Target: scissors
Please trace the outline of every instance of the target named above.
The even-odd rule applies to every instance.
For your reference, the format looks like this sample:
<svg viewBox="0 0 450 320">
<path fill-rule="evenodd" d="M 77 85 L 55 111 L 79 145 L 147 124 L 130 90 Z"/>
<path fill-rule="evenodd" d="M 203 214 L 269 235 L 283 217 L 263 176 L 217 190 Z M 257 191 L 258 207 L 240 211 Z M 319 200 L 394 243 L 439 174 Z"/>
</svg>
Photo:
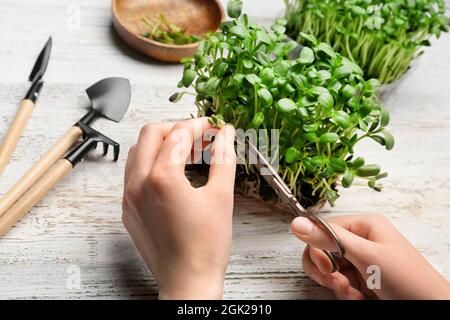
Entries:
<svg viewBox="0 0 450 320">
<path fill-rule="evenodd" d="M 332 273 L 338 271 L 338 264 L 336 260 L 337 258 L 341 258 L 345 255 L 345 250 L 339 238 L 330 225 L 321 217 L 310 213 L 304 208 L 293 194 L 290 189 L 279 175 L 275 169 L 268 161 L 266 157 L 261 154 L 254 144 L 249 141 L 249 153 L 254 157 L 250 159 L 256 159 L 256 163 L 255 166 L 263 177 L 271 186 L 282 200 L 282 201 L 286 203 L 292 212 L 297 216 L 305 217 L 317 223 L 323 230 L 327 232 L 334 242 L 337 250 L 334 253 L 323 249 L 323 251 L 331 261 L 333 268 Z"/>
</svg>

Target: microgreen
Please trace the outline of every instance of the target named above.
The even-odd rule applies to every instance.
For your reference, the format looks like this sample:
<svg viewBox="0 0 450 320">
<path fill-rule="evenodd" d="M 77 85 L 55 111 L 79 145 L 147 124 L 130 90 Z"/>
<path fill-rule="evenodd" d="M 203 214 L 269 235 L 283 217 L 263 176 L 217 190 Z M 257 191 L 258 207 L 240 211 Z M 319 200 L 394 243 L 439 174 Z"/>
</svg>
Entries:
<svg viewBox="0 0 450 320">
<path fill-rule="evenodd" d="M 286 34 L 305 43 L 309 40 L 298 35 L 301 31 L 316 36 L 317 40 L 330 44 L 334 49 L 362 67 L 366 76 L 380 79 L 382 83 L 390 83 L 400 78 L 410 67 L 413 60 L 423 53 L 423 47 L 430 45 L 430 40 L 433 35 L 439 37 L 442 32 L 447 32 L 450 20 L 445 14 L 445 0 L 293 0 L 286 0 L 286 19 L 289 21 Z"/>
<path fill-rule="evenodd" d="M 222 24 L 220 32 L 206 36 L 194 57 L 183 59 L 184 75 L 178 87 L 192 87 L 197 95 L 195 101 L 200 116 L 212 116 L 210 122 L 217 127 L 227 123 L 242 129 L 279 129 L 279 144 L 280 157 L 279 174 L 305 206 L 311 206 L 326 198 L 332 205 L 338 197 L 338 185 L 349 188 L 356 177 L 366 179 L 371 189 L 380 190 L 378 180 L 384 177 L 378 165 L 366 164 L 364 158 L 355 156 L 354 148 L 362 139 L 372 139 L 387 149 L 392 149 L 394 142 L 392 135 L 385 128 L 389 122 L 389 113 L 378 101 L 375 95 L 376 87 L 381 84 L 377 80 L 364 80 L 362 70 L 355 64 L 312 36 L 304 34 L 302 40 L 309 45 L 302 49 L 300 57 L 294 60 L 289 59 L 289 55 L 296 46 L 284 33 L 287 20 L 279 20 L 269 29 L 252 22 L 247 15 L 239 15 L 241 8 L 234 0 L 229 3 L 228 10 L 235 18 Z M 257 172 L 253 166 L 247 164 L 242 168 L 250 175 Z M 171 97 L 171 101 L 178 101 L 185 92 L 180 92 Z"/>
<path fill-rule="evenodd" d="M 151 30 L 147 32 L 141 36 L 163 43 L 168 44 L 173 44 L 180 45 L 198 42 L 201 40 L 201 37 L 197 35 L 191 35 L 187 34 L 187 29 L 182 29 L 178 26 L 170 21 L 162 14 L 157 19 L 145 17 L 141 19 Z"/>
</svg>

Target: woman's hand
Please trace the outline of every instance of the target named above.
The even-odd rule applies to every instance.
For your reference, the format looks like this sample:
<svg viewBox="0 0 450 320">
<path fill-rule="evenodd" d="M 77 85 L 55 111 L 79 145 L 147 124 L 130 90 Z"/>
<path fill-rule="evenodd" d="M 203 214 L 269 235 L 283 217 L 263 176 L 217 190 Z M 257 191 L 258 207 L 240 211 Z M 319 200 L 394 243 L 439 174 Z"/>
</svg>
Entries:
<svg viewBox="0 0 450 320">
<path fill-rule="evenodd" d="M 338 299 L 360 299 L 369 298 L 392 299 L 450 299 L 450 285 L 404 237 L 395 228 L 387 219 L 379 215 L 357 215 L 336 217 L 328 220 L 340 239 L 346 251 L 345 258 L 339 259 L 339 272 L 331 273 L 332 265 L 329 259 L 320 249 L 335 251 L 334 243 L 327 233 L 306 218 L 297 218 L 292 221 L 291 228 L 295 236 L 309 245 L 303 253 L 303 267 L 306 274 L 319 284 L 332 290 Z M 367 280 L 371 283 L 376 284 L 371 278 L 372 272 L 380 271 L 380 288 L 368 289 Z"/>
<path fill-rule="evenodd" d="M 149 124 L 142 129 L 137 144 L 130 149 L 125 175 L 125 184 L 123 204 L 123 221 L 143 258 L 151 270 L 159 286 L 161 299 L 221 299 L 224 279 L 229 258 L 232 234 L 233 197 L 236 165 L 236 157 L 234 149 L 234 128 L 227 126 L 217 132 L 212 147 L 212 157 L 208 183 L 204 187 L 193 188 L 185 175 L 185 163 L 192 153 L 194 142 L 202 139 L 205 132 L 212 130 L 206 117 L 174 124 Z"/>
</svg>

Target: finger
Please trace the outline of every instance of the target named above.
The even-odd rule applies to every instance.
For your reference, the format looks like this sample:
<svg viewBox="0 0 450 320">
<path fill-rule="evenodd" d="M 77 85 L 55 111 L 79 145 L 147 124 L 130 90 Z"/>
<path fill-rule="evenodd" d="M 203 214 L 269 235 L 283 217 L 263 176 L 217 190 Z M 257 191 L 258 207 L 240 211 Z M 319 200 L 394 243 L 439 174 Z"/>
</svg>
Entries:
<svg viewBox="0 0 450 320">
<path fill-rule="evenodd" d="M 346 258 L 359 269 L 367 265 L 367 260 L 374 249 L 375 244 L 350 232 L 336 224 L 330 224 L 340 240 L 345 249 L 345 258 Z M 336 251 L 336 245 L 334 241 L 328 233 L 309 219 L 304 217 L 298 217 L 292 221 L 291 227 L 292 231 L 296 237 L 308 244 L 319 249 L 332 251 Z"/>
<path fill-rule="evenodd" d="M 350 287 L 348 291 L 343 293 L 344 292 L 335 292 L 335 295 L 337 299 L 342 300 L 363 300 L 366 298 L 365 297 L 362 292 L 357 289 L 353 287 Z"/>
<path fill-rule="evenodd" d="M 195 141 L 191 151 L 191 156 L 190 161 L 191 159 L 191 164 L 202 164 L 204 153 L 210 146 L 212 142 L 204 137 L 202 139 Z M 206 132 L 209 130 L 207 128 Z"/>
<path fill-rule="evenodd" d="M 309 276 L 309 277 L 320 285 L 322 286 L 323 284 L 322 279 L 320 276 L 321 272 L 311 259 L 310 256 L 310 251 L 311 247 L 310 246 L 306 246 L 302 256 L 302 267 L 305 274 Z"/>
<path fill-rule="evenodd" d="M 396 241 L 396 237 L 398 237 L 398 233 L 392 224 L 384 216 L 377 214 L 362 214 L 360 215 L 334 216 L 328 219 L 329 222 L 336 224 L 349 231 L 365 239 L 379 243 Z M 376 230 L 381 230 L 382 228 L 383 232 L 376 232 Z"/>
<path fill-rule="evenodd" d="M 142 183 L 148 175 L 163 144 L 165 139 L 174 125 L 174 123 L 155 123 L 153 124 L 147 124 L 141 129 L 137 143 L 134 148 L 131 161 L 129 164 L 130 172 L 128 181 L 131 181 L 136 184 Z"/>
<path fill-rule="evenodd" d="M 124 185 L 126 186 L 128 183 L 129 178 L 130 174 L 130 171 L 132 167 L 134 162 L 135 146 L 132 146 L 129 151 L 128 153 L 127 160 L 125 168 L 124 179 Z"/>
<path fill-rule="evenodd" d="M 305 272 L 312 279 L 316 282 L 322 286 L 326 287 L 336 293 L 343 294 L 347 293 L 350 287 L 350 283 L 348 279 L 344 275 L 339 272 L 325 274 L 320 271 L 316 264 L 312 261 L 311 256 L 311 248 L 310 248 L 304 252 L 302 261 Z"/>
<path fill-rule="evenodd" d="M 310 257 L 313 263 L 315 264 L 322 274 L 327 274 L 332 273 L 333 269 L 333 265 L 330 259 L 322 250 L 312 247 L 310 247 L 309 252 Z"/>
<path fill-rule="evenodd" d="M 205 130 L 211 127 L 208 122 L 208 118 L 198 118 L 177 123 L 170 131 L 160 149 L 160 151 L 155 161 L 155 165 L 159 166 L 157 170 L 162 170 L 174 177 L 184 177 L 185 179 L 184 173 L 186 162 L 190 157 L 195 141 L 201 141 Z"/>
<path fill-rule="evenodd" d="M 236 167 L 236 155 L 234 146 L 235 136 L 235 129 L 232 127 L 227 125 L 218 132 L 212 145 L 212 156 L 210 166 L 209 178 L 207 187 L 211 187 L 216 190 L 219 188 L 223 190 L 228 190 L 233 192 L 235 179 Z"/>
<path fill-rule="evenodd" d="M 311 258 L 313 261 L 318 267 L 322 273 L 331 273 L 333 270 L 333 264 L 328 256 L 322 250 L 312 247 L 311 246 L 310 251 Z M 335 258 L 339 270 L 343 270 L 349 268 L 353 268 L 354 270 L 354 267 L 347 259 L 343 258 Z"/>
</svg>

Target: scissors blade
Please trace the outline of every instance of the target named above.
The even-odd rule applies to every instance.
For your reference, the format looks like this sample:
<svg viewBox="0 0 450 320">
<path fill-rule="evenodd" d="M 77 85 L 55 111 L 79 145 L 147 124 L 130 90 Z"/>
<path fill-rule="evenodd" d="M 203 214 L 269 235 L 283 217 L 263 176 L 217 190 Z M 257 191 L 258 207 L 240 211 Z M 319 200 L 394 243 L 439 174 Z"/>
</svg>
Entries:
<svg viewBox="0 0 450 320">
<path fill-rule="evenodd" d="M 293 195 L 291 190 L 286 184 L 280 176 L 275 169 L 269 162 L 265 156 L 260 153 L 256 146 L 249 142 L 249 153 L 253 155 L 257 162 L 255 165 L 258 169 L 260 171 L 260 175 L 265 179 L 274 190 L 277 194 L 289 207 L 296 215 L 301 216 L 309 216 L 307 210 L 302 206 L 294 195 Z"/>
</svg>

